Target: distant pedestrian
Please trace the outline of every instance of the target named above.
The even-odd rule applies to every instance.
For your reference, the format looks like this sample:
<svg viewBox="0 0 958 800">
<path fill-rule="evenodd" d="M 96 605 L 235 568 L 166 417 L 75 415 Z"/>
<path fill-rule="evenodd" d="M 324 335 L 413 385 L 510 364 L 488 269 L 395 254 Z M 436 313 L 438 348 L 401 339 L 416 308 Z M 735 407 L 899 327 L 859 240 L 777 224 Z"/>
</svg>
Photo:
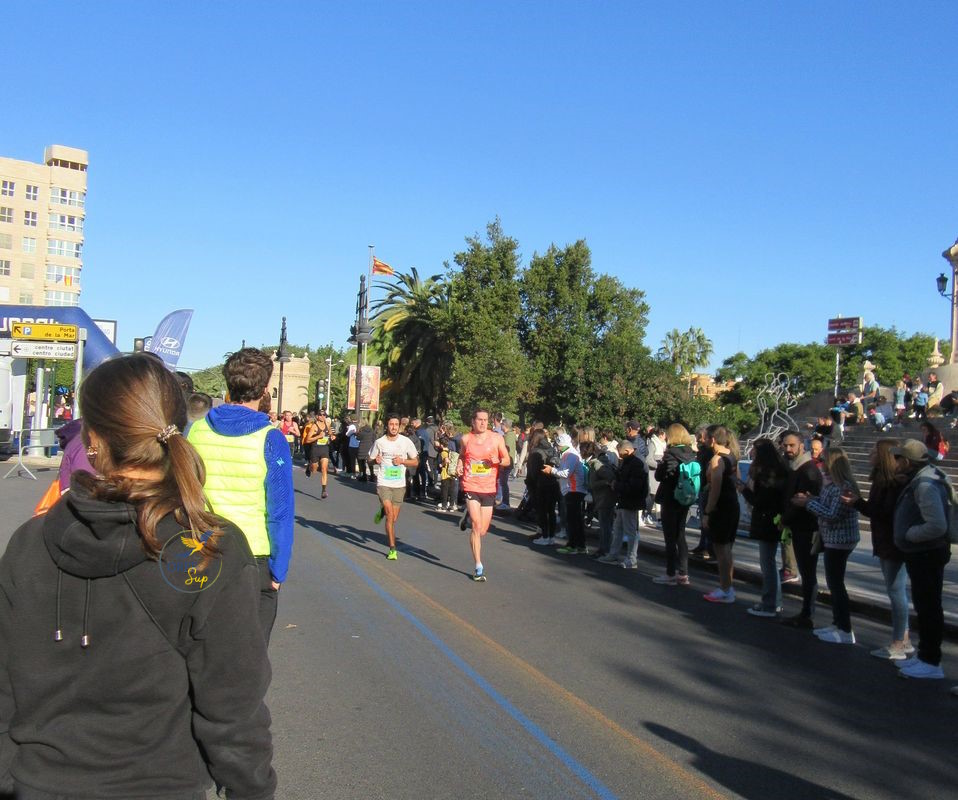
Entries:
<svg viewBox="0 0 958 800">
<path fill-rule="evenodd" d="M 711 439 L 713 454 L 705 477 L 709 485 L 706 505 L 703 515 L 703 525 L 707 530 L 715 550 L 718 567 L 719 587 L 703 597 L 709 602 L 730 604 L 735 602 L 735 591 L 732 585 L 734 568 L 732 550 L 737 533 L 740 513 L 736 483 L 737 476 L 738 444 L 734 434 L 723 425 L 714 430 Z"/>
<path fill-rule="evenodd" d="M 825 461 L 824 484 L 819 496 L 815 497 L 799 494 L 792 497 L 791 502 L 805 508 L 817 517 L 824 554 L 826 580 L 832 600 L 832 625 L 812 630 L 821 641 L 831 643 L 854 644 L 856 640 L 851 624 L 850 605 L 845 580 L 847 561 L 860 540 L 858 510 L 842 502 L 842 495 L 858 495 L 859 491 L 847 456 L 843 448 L 833 447 L 828 450 Z"/>
<path fill-rule="evenodd" d="M 924 443 L 910 438 L 892 450 L 910 481 L 899 497 L 894 516 L 894 544 L 903 553 L 912 591 L 912 600 L 918 619 L 919 642 L 916 656 L 896 663 L 902 676 L 910 678 L 941 679 L 944 675 L 941 665 L 941 647 L 944 630 L 944 616 L 942 604 L 944 569 L 951 556 L 948 535 L 949 508 L 958 502 L 954 488 L 944 473 L 929 462 Z"/>
</svg>

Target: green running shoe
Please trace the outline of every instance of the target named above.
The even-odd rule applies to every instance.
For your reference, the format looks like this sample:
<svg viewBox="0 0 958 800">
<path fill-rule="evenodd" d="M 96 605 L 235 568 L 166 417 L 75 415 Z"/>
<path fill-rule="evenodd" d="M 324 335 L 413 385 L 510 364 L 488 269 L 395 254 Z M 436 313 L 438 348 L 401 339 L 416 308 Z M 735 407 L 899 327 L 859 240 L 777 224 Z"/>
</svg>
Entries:
<svg viewBox="0 0 958 800">
<path fill-rule="evenodd" d="M 385 515 L 385 511 L 382 505 L 376 513 L 374 517 L 374 522 L 377 524 L 381 523 Z"/>
<path fill-rule="evenodd" d="M 396 549 L 390 549 L 387 556 L 387 560 L 398 560 L 398 554 Z"/>
</svg>

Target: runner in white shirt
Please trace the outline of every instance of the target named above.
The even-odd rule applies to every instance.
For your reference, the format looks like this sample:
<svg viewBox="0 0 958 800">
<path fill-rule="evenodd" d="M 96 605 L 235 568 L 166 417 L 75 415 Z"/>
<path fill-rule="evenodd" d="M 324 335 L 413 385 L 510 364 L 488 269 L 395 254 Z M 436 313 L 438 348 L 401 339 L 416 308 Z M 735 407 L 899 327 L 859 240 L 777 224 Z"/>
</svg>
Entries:
<svg viewBox="0 0 958 800">
<path fill-rule="evenodd" d="M 387 433 L 375 441 L 369 453 L 369 459 L 376 463 L 377 483 L 377 494 L 383 506 L 377 515 L 376 522 L 385 516 L 389 550 L 387 560 L 398 560 L 396 545 L 396 525 L 406 491 L 406 469 L 417 469 L 419 462 L 418 453 L 414 444 L 408 437 L 399 434 L 400 420 L 398 415 L 392 414 L 387 417 Z"/>
</svg>

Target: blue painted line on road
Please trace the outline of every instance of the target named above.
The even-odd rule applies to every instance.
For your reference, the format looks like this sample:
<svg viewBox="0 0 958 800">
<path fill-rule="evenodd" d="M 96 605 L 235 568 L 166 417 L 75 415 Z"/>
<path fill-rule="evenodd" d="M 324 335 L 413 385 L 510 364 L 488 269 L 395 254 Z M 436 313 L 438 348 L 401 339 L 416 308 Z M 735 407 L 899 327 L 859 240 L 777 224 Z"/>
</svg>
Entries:
<svg viewBox="0 0 958 800">
<path fill-rule="evenodd" d="M 544 747 L 603 800 L 618 800 L 617 796 L 591 772 L 556 742 L 539 726 L 525 715 L 507 698 L 499 692 L 435 633 L 371 577 L 354 561 L 335 547 L 331 547 L 332 551 L 379 596 L 398 613 L 415 627 L 444 655 Z"/>
</svg>

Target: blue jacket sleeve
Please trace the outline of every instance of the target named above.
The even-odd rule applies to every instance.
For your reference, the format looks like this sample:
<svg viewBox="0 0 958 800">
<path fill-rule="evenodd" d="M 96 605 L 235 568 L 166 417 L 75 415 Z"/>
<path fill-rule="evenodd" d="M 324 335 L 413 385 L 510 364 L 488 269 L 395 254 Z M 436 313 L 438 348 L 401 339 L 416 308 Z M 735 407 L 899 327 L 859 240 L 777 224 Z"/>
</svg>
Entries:
<svg viewBox="0 0 958 800">
<path fill-rule="evenodd" d="M 294 513 L 294 497 L 292 475 L 292 460 L 289 446 L 279 429 L 273 429 L 266 436 L 264 450 L 267 472 L 265 483 L 267 515 L 267 527 L 271 548 L 269 562 L 270 570 L 274 580 L 278 583 L 285 582 L 292 553 Z"/>
</svg>

